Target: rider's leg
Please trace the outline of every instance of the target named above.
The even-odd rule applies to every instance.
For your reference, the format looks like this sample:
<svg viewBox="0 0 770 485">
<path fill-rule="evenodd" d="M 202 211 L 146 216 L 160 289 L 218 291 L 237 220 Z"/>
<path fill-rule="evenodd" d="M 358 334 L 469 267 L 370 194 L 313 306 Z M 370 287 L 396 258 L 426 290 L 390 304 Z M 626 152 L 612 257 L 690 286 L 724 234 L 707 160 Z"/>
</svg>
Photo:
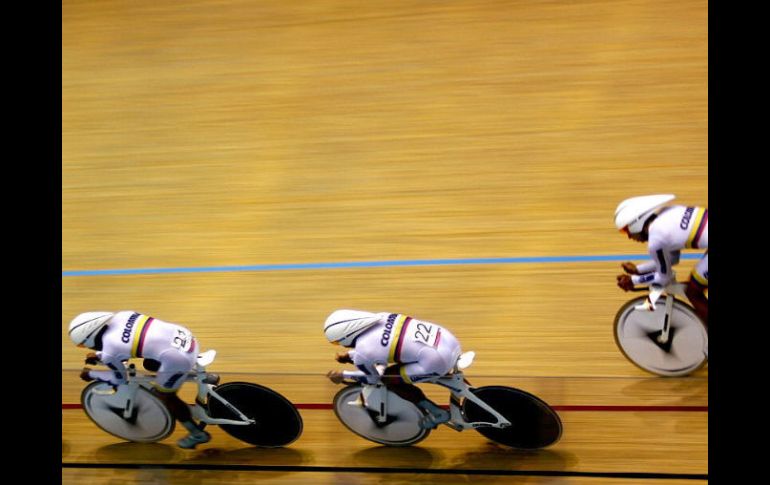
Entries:
<svg viewBox="0 0 770 485">
<path fill-rule="evenodd" d="M 405 380 L 401 373 L 404 366 L 403 364 L 396 364 L 388 367 L 382 376 L 382 380 L 390 391 L 391 390 L 403 399 L 416 403 L 427 398 L 422 390 L 416 386 Z"/>
<path fill-rule="evenodd" d="M 403 398 L 409 400 L 428 413 L 419 424 L 423 427 L 431 429 L 449 420 L 451 416 L 449 412 L 443 409 L 430 400 L 413 382 L 417 382 L 434 379 L 445 374 L 443 362 L 438 354 L 428 352 L 426 356 L 421 355 L 420 362 L 390 366 L 382 377 L 388 388 Z"/>
<path fill-rule="evenodd" d="M 211 439 L 210 435 L 195 423 L 189 406 L 177 396 L 177 392 L 184 382 L 184 376 L 192 367 L 191 360 L 185 355 L 175 352 L 167 352 L 162 355 L 161 364 L 156 377 L 156 393 L 164 402 L 172 415 L 189 433 L 187 437 L 178 440 L 177 445 L 183 448 L 193 448 L 198 444 L 206 443 Z"/>
<path fill-rule="evenodd" d="M 686 296 L 692 304 L 696 312 L 708 329 L 708 299 L 705 294 L 708 288 L 708 253 L 706 253 L 693 270 L 685 291 Z"/>
<path fill-rule="evenodd" d="M 193 448 L 198 444 L 207 443 L 210 439 L 210 435 L 205 431 L 199 428 L 192 417 L 189 406 L 179 398 L 175 390 L 165 390 L 160 388 L 156 388 L 156 394 L 164 403 L 174 418 L 188 431 L 189 435 L 179 440 L 178 445 L 183 448 Z"/>
<path fill-rule="evenodd" d="M 696 312 L 703 322 L 708 329 L 708 300 L 705 296 L 703 287 L 691 280 L 690 280 L 685 291 L 687 297 L 692 304 Z"/>
</svg>

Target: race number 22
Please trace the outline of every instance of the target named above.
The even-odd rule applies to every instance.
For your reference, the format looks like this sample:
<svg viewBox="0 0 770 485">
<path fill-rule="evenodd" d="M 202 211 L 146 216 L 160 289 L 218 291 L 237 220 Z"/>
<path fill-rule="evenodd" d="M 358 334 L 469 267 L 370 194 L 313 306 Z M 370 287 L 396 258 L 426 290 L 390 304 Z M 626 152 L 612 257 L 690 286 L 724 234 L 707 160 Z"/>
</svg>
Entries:
<svg viewBox="0 0 770 485">
<path fill-rule="evenodd" d="M 438 346 L 440 335 L 440 327 L 422 322 L 417 322 L 414 327 L 414 332 L 412 336 L 414 340 L 422 344 L 434 347 Z"/>
</svg>

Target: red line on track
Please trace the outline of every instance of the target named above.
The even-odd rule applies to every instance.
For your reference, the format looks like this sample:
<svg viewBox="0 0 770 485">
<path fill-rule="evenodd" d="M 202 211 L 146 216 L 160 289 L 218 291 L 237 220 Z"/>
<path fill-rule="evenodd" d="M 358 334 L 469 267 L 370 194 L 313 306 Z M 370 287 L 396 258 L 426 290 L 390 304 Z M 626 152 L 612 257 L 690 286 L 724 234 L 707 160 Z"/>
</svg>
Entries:
<svg viewBox="0 0 770 485">
<path fill-rule="evenodd" d="M 563 406 L 554 405 L 553 408 L 558 411 L 621 411 L 644 412 L 661 412 L 665 411 L 686 412 L 708 412 L 708 406 L 613 406 L 583 405 L 561 405 Z"/>
</svg>

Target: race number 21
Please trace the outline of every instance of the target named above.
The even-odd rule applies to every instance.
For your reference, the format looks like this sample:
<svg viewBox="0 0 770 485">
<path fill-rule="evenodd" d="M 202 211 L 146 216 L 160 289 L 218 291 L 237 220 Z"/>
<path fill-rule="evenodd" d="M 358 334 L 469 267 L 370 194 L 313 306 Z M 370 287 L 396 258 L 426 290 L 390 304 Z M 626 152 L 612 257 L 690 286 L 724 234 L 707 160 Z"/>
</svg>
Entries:
<svg viewBox="0 0 770 485">
<path fill-rule="evenodd" d="M 188 331 L 181 329 L 177 329 L 174 337 L 172 340 L 172 346 L 186 352 L 190 350 L 193 340 L 192 334 Z"/>
</svg>

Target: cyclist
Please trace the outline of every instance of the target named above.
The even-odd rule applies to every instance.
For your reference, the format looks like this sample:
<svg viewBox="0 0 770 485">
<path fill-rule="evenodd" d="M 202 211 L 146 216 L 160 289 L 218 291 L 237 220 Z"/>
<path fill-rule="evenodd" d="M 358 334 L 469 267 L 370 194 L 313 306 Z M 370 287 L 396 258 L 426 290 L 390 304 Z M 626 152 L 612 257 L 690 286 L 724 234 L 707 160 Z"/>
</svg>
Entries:
<svg viewBox="0 0 770 485">
<path fill-rule="evenodd" d="M 401 397 L 414 403 L 429 413 L 420 421 L 420 426 L 426 429 L 432 429 L 450 419 L 450 414 L 427 398 L 423 392 L 414 383 L 435 379 L 450 373 L 462 352 L 458 340 L 445 327 L 397 313 L 372 313 L 364 311 L 341 309 L 330 314 L 324 325 L 324 331 L 328 341 L 352 349 L 335 355 L 337 362 L 354 364 L 359 370 L 353 371 L 330 371 L 326 376 L 337 385 L 347 378 L 371 385 L 381 382 Z M 378 365 L 387 366 L 382 376 L 377 369 Z"/>
<path fill-rule="evenodd" d="M 114 312 L 88 312 L 77 315 L 69 324 L 69 337 L 78 346 L 97 351 L 88 353 L 85 360 L 86 364 L 95 365 L 100 362 L 111 370 L 99 371 L 84 367 L 79 377 L 85 381 L 100 380 L 116 386 L 126 382 L 126 367 L 124 362 L 133 357 L 142 358 L 146 369 L 157 372 L 154 384 L 154 392 L 163 402 L 174 417 L 190 434 L 176 442 L 180 447 L 190 449 L 211 439 L 210 435 L 195 423 L 188 405 L 177 396 L 177 392 L 185 380 L 184 375 L 193 369 L 200 348 L 198 342 L 187 328 L 132 311 Z"/>
<path fill-rule="evenodd" d="M 708 325 L 708 208 L 680 205 L 664 206 L 676 197 L 670 194 L 661 194 L 634 197 L 621 201 L 615 212 L 615 226 L 633 240 L 647 243 L 651 260 L 638 265 L 630 262 L 621 263 L 626 274 L 617 275 L 617 285 L 627 292 L 639 284 L 652 284 L 665 285 L 676 280 L 673 266 L 679 262 L 681 250 L 686 248 L 707 250 L 692 271 L 685 292 L 696 312 L 706 326 Z"/>
</svg>

